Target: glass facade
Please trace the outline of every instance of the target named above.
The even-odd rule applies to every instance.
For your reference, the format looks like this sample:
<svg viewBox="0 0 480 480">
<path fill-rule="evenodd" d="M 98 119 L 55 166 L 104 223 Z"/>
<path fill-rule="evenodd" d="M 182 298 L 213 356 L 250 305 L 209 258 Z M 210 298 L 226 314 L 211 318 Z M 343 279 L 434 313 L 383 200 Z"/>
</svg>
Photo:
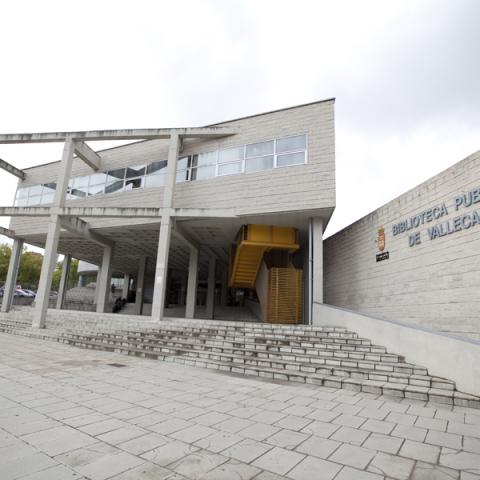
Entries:
<svg viewBox="0 0 480 480">
<path fill-rule="evenodd" d="M 307 135 L 297 135 L 203 153 L 180 157 L 177 162 L 177 169 L 176 182 L 195 181 L 230 175 L 263 171 L 288 166 L 305 164 L 307 160 Z M 67 191 L 67 199 L 70 200 L 142 188 L 164 187 L 166 174 L 167 160 L 159 160 L 151 163 L 116 169 L 105 172 L 97 172 L 87 176 L 75 177 L 70 180 Z M 53 203 L 57 183 L 51 182 L 17 189 L 15 201 L 15 206 L 29 206 Z"/>
</svg>

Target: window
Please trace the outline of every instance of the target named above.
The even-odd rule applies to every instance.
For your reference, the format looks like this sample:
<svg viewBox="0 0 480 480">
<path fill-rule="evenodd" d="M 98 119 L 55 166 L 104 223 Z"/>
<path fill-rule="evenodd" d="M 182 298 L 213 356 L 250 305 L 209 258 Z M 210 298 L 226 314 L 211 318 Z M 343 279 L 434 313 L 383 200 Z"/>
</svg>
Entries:
<svg viewBox="0 0 480 480">
<path fill-rule="evenodd" d="M 91 175 L 90 174 L 88 191 L 88 195 L 91 196 L 102 194 L 105 192 L 105 185 L 107 176 L 106 173 L 95 173 Z"/>
<path fill-rule="evenodd" d="M 276 161 L 276 166 L 280 167 L 303 164 L 305 163 L 306 153 L 306 135 L 301 135 L 299 136 L 295 136 L 283 138 L 276 141 L 276 152 L 277 156 Z"/>
<path fill-rule="evenodd" d="M 180 158 L 177 161 L 177 167 L 176 182 L 179 183 L 188 180 L 188 170 L 190 165 L 189 164 L 191 160 L 191 156 L 188 156 Z"/>
<path fill-rule="evenodd" d="M 274 167 L 274 140 L 270 141 L 247 145 L 245 151 L 245 172 L 249 173 L 259 171 L 271 169 Z"/>
<path fill-rule="evenodd" d="M 191 157 L 190 176 L 189 175 L 190 180 L 198 180 L 211 178 L 215 178 L 216 172 L 217 152 L 209 152 L 207 153 L 195 154 Z"/>
<path fill-rule="evenodd" d="M 242 169 L 242 164 L 244 156 L 244 147 L 236 147 L 219 151 L 218 158 L 218 170 L 217 174 L 220 176 L 224 175 L 228 175 L 237 173 L 241 173 Z"/>
<path fill-rule="evenodd" d="M 305 164 L 307 157 L 307 136 L 303 134 L 232 147 L 214 151 L 189 155 L 178 158 L 177 163 L 176 182 L 194 181 L 228 175 L 264 171 L 276 168 Z M 90 175 L 72 178 L 69 182 L 67 192 L 67 199 L 76 199 L 90 196 L 131 190 L 139 188 L 147 188 L 164 187 L 166 180 L 167 160 L 159 160 L 150 163 L 111 170 L 107 172 L 97 172 Z M 52 182 L 41 185 L 18 188 L 16 193 L 15 206 L 26 206 L 52 203 L 55 197 L 56 183 Z"/>
<path fill-rule="evenodd" d="M 167 165 L 167 161 L 165 160 L 150 163 L 146 167 L 145 188 L 159 187 L 164 186 L 165 182 L 166 169 Z"/>
<path fill-rule="evenodd" d="M 124 190 L 124 185 L 125 169 L 124 168 L 108 171 L 106 179 L 105 193 L 112 193 Z"/>
</svg>

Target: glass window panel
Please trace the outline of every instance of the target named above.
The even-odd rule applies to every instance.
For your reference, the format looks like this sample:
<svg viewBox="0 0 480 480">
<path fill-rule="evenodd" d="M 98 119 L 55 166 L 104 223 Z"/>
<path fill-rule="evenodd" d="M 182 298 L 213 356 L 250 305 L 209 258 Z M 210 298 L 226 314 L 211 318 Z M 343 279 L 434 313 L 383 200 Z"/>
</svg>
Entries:
<svg viewBox="0 0 480 480">
<path fill-rule="evenodd" d="M 287 152 L 291 151 L 306 150 L 306 135 L 302 135 L 300 136 L 296 136 L 279 139 L 277 139 L 276 144 L 276 149 L 277 153 Z"/>
<path fill-rule="evenodd" d="M 245 168 L 246 172 L 252 172 L 265 170 L 273 168 L 273 155 L 270 156 L 260 157 L 245 160 L 246 162 Z"/>
<path fill-rule="evenodd" d="M 105 186 L 102 182 L 102 184 L 96 185 L 90 185 L 88 191 L 89 196 L 92 196 L 102 194 L 105 192 Z"/>
<path fill-rule="evenodd" d="M 216 152 L 207 152 L 209 153 L 194 154 L 192 160 L 192 167 L 200 167 L 210 165 L 215 165 L 216 163 Z"/>
<path fill-rule="evenodd" d="M 187 169 L 190 157 L 186 156 L 188 157 L 183 157 L 178 159 L 177 162 L 177 171 L 183 170 Z"/>
<path fill-rule="evenodd" d="M 240 160 L 243 160 L 244 152 L 244 147 L 242 146 L 243 147 L 228 148 L 230 149 L 220 150 L 219 153 L 219 164 L 224 163 Z"/>
<path fill-rule="evenodd" d="M 236 162 L 232 163 L 224 164 L 218 166 L 218 175 L 228 175 L 232 174 L 241 173 L 241 162 Z"/>
<path fill-rule="evenodd" d="M 41 204 L 47 204 L 52 203 L 54 199 L 55 193 L 46 193 L 44 192 L 41 198 Z"/>
<path fill-rule="evenodd" d="M 95 173 L 91 175 L 90 174 L 89 184 L 92 185 L 98 185 L 103 184 L 106 182 L 107 174 L 102 172 L 100 173 Z"/>
<path fill-rule="evenodd" d="M 216 167 L 214 166 L 203 166 L 205 167 L 192 168 L 191 172 L 191 176 L 190 179 L 193 180 L 199 180 L 203 179 L 214 178 L 215 177 L 215 173 Z"/>
<path fill-rule="evenodd" d="M 305 152 L 299 152 L 295 153 L 279 155 L 277 157 L 277 167 L 287 166 L 291 165 L 304 164 L 305 162 Z"/>
<path fill-rule="evenodd" d="M 35 195 L 37 196 L 29 196 L 27 204 L 29 206 L 35 205 L 39 205 L 41 202 L 41 196 L 39 195 Z"/>
<path fill-rule="evenodd" d="M 127 167 L 126 170 L 126 178 L 133 178 L 143 176 L 145 175 L 146 167 L 146 165 L 139 165 L 141 166 Z"/>
<path fill-rule="evenodd" d="M 165 160 L 161 160 L 163 161 L 159 161 L 151 163 L 146 167 L 146 171 L 147 175 L 151 174 L 162 173 L 162 169 L 163 171 L 167 166 L 167 161 Z"/>
<path fill-rule="evenodd" d="M 72 179 L 72 187 L 78 189 L 85 190 L 88 185 L 89 180 L 89 176 L 83 176 L 81 177 L 76 177 Z"/>
<path fill-rule="evenodd" d="M 123 180 L 125 175 L 125 169 L 116 169 L 118 170 L 113 170 L 108 172 L 107 175 L 107 183 L 116 182 L 119 180 Z"/>
<path fill-rule="evenodd" d="M 273 154 L 274 152 L 274 140 L 270 141 L 264 142 L 254 144 L 246 145 L 246 157 L 257 157 L 257 156 Z"/>
<path fill-rule="evenodd" d="M 51 182 L 49 183 L 43 184 L 43 194 L 55 192 L 56 188 L 56 184 L 55 182 Z"/>
<path fill-rule="evenodd" d="M 41 186 L 43 185 L 34 185 L 29 188 L 29 196 L 41 195 L 43 187 Z"/>
<path fill-rule="evenodd" d="M 125 185 L 125 191 L 130 191 L 130 190 L 143 187 L 143 183 L 144 179 L 143 177 L 139 178 L 126 180 Z"/>
<path fill-rule="evenodd" d="M 29 189 L 28 187 L 26 188 L 21 188 L 17 189 L 17 192 L 16 197 L 19 198 L 23 198 L 27 196 L 28 196 Z"/>
<path fill-rule="evenodd" d="M 185 170 L 180 170 L 182 171 L 177 171 L 176 178 L 176 183 L 178 183 L 183 182 L 187 180 L 187 171 Z"/>
<path fill-rule="evenodd" d="M 15 206 L 22 206 L 22 207 L 27 205 L 28 199 L 27 197 L 22 197 L 24 198 L 20 198 L 16 199 L 15 204 Z"/>
<path fill-rule="evenodd" d="M 105 188 L 105 192 L 106 194 L 115 192 L 120 191 L 122 191 L 124 185 L 123 180 L 119 180 L 108 184 Z"/>
<path fill-rule="evenodd" d="M 83 198 L 87 196 L 87 188 L 85 187 L 84 189 L 80 188 L 77 188 L 79 189 L 73 187 L 70 192 L 71 196 L 75 198 Z"/>
<path fill-rule="evenodd" d="M 165 175 L 163 174 L 156 174 L 158 175 L 153 175 L 145 177 L 145 187 L 147 188 L 156 187 L 160 187 L 164 186 L 165 182 Z"/>
</svg>

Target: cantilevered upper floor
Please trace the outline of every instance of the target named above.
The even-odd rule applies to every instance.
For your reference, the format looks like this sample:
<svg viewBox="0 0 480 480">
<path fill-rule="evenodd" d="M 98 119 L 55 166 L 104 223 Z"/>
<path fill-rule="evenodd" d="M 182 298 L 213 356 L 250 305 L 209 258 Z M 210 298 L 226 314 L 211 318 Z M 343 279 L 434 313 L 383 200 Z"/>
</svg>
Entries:
<svg viewBox="0 0 480 480">
<path fill-rule="evenodd" d="M 243 118 L 218 124 L 213 127 L 230 127 L 236 134 L 216 138 L 184 138 L 178 160 L 174 204 L 175 208 L 232 208 L 239 215 L 308 211 L 322 210 L 322 216 L 328 220 L 332 213 L 335 203 L 334 126 L 334 99 L 309 104 Z M 79 158 L 75 156 L 68 189 L 66 206 L 85 207 L 162 207 L 168 151 L 168 139 L 157 138 L 97 152 L 99 158 L 98 169 L 94 169 Z M 16 206 L 47 206 L 53 201 L 60 162 L 54 162 L 25 169 L 25 178 L 19 181 L 15 202 Z M 19 235 L 27 236 L 47 232 L 47 218 L 12 217 L 11 228 Z M 88 220 L 92 228 L 126 224 L 131 223 L 131 219 L 93 219 Z M 147 223 L 152 220 L 142 219 Z"/>
</svg>

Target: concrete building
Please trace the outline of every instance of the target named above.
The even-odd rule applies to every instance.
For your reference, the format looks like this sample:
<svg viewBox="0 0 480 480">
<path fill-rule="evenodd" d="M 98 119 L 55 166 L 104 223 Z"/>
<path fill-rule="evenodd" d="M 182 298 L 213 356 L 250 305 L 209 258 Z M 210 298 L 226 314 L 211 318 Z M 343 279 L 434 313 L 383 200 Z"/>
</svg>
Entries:
<svg viewBox="0 0 480 480">
<path fill-rule="evenodd" d="M 1 214 L 13 216 L 9 230 L 4 232 L 16 239 L 8 284 L 13 286 L 22 241 L 47 249 L 35 309 L 35 325 L 44 325 L 52 271 L 58 254 L 73 257 L 94 265 L 94 277 L 98 274 L 94 309 L 98 312 L 110 311 L 112 275 L 123 280 L 116 293 L 130 302 L 125 312 L 150 316 L 155 320 L 171 317 L 259 320 L 276 323 L 311 323 L 314 303 L 325 303 L 388 320 L 396 320 L 480 339 L 479 302 L 480 231 L 478 214 L 480 161 L 478 152 L 380 208 L 324 241 L 323 232 L 335 208 L 334 99 L 330 99 L 199 128 L 1 135 L 0 143 L 42 142 L 51 141 L 64 142 L 63 160 L 19 171 L 5 162 L 1 165 L 20 178 L 14 207 L 3 207 Z M 141 140 L 132 144 L 96 152 L 95 141 L 107 139 Z M 60 288 L 58 306 L 62 307 L 65 288 Z M 8 299 L 1 308 L 9 310 Z"/>
<path fill-rule="evenodd" d="M 323 241 L 323 233 L 335 209 L 335 164 L 334 99 L 330 99 L 203 127 L 0 135 L 0 143 L 63 142 L 62 160 L 21 170 L 2 160 L 0 166 L 19 178 L 15 207 L 0 207 L 0 216 L 11 216 L 10 228 L 0 231 L 15 239 L 1 312 L 10 311 L 23 242 L 46 248 L 34 310 L 0 314 L 0 330 L 52 338 L 91 348 L 115 348 L 123 352 L 260 376 L 464 406 L 480 406 L 480 324 L 479 320 L 480 264 L 480 153 L 478 152 Z M 92 264 L 97 283 L 82 298 L 91 298 L 91 305 L 82 312 L 65 311 L 66 283 L 71 257 Z M 52 275 L 59 253 L 66 257 L 55 309 L 48 310 Z M 110 334 L 116 328 L 149 330 L 152 336 L 142 341 Z M 101 151 L 94 149 L 97 140 L 129 140 L 134 143 Z M 127 301 L 120 315 L 109 313 L 117 297 Z M 47 317 L 54 330 L 64 328 L 63 333 L 42 332 L 37 328 L 46 326 Z M 112 276 L 124 280 L 112 295 Z M 312 326 L 273 326 L 268 324 L 311 324 Z M 173 330 L 176 344 L 172 352 L 169 338 Z M 221 356 L 214 338 L 223 344 Z M 193 318 L 207 320 L 200 325 Z"/>
<path fill-rule="evenodd" d="M 322 236 L 335 207 L 334 99 L 323 101 L 198 128 L 0 135 L 0 143 L 64 142 L 62 160 L 20 171 L 4 162 L 4 166 L 20 178 L 14 207 L 3 207 L 1 214 L 13 217 L 8 231 L 3 231 L 16 239 L 7 290 L 15 275 L 21 242 L 46 248 L 34 315 L 34 326 L 42 327 L 45 323 L 52 274 L 58 254 L 66 255 L 65 270 L 72 257 L 97 265 L 99 269 L 95 302 L 97 313 L 109 311 L 112 271 L 125 277 L 123 295 L 136 305 L 129 312 L 151 316 L 154 321 L 168 315 L 164 307 L 172 305 L 182 308 L 180 316 L 193 319 L 198 302 L 204 308 L 201 316 L 213 319 L 217 305 L 238 307 L 265 321 L 294 323 L 310 321 L 313 302 L 323 302 L 323 269 Z M 95 152 L 95 140 L 141 140 L 125 146 Z M 65 289 L 62 285 L 57 306 L 62 307 Z M 7 312 L 11 302 L 5 301 L 2 307 Z"/>
</svg>

